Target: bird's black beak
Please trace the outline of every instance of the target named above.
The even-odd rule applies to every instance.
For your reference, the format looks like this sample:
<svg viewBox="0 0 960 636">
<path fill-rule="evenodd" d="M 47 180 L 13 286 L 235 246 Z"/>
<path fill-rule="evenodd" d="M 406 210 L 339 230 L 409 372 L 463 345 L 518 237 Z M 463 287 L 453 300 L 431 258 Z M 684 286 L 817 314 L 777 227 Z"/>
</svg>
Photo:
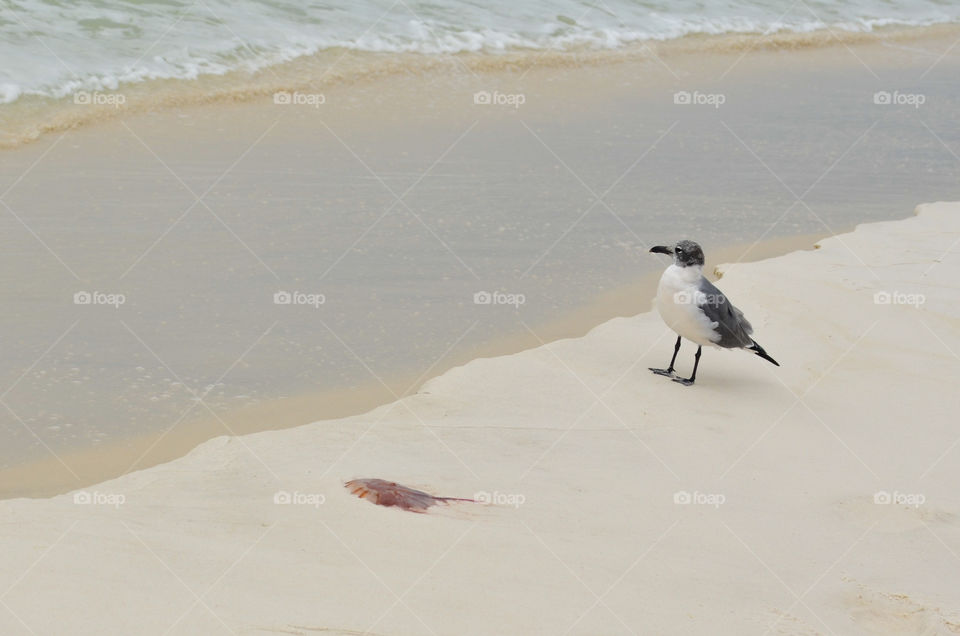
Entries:
<svg viewBox="0 0 960 636">
<path fill-rule="evenodd" d="M 663 246 L 655 246 L 650 248 L 649 252 L 654 253 L 659 253 L 668 255 L 672 255 L 673 251 L 669 247 Z"/>
</svg>

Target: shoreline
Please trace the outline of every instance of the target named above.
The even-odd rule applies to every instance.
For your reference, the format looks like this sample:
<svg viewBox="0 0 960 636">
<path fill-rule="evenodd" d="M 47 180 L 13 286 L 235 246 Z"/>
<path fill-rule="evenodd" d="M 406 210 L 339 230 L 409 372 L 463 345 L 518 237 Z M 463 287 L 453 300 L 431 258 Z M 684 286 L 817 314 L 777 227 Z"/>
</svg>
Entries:
<svg viewBox="0 0 960 636">
<path fill-rule="evenodd" d="M 861 224 L 852 232 L 825 239 L 817 251 L 798 252 L 726 270 L 721 287 L 756 326 L 758 339 L 783 364 L 778 369 L 745 353 L 708 350 L 693 387 L 683 387 L 646 371 L 669 356 L 671 334 L 654 312 L 610 320 L 582 336 L 507 356 L 476 360 L 431 380 L 420 393 L 357 417 L 207 442 L 184 458 L 62 497 L 0 501 L 9 528 L 1 542 L 8 563 L 0 577 L 6 592 L 0 632 L 103 633 L 177 629 L 183 633 L 248 632 L 587 634 L 645 631 L 733 636 L 768 631 L 899 636 L 954 633 L 960 624 L 959 573 L 950 546 L 960 538 L 960 508 L 954 488 L 960 474 L 952 386 L 958 363 L 960 203 L 932 203 L 903 220 Z M 357 478 L 387 478 L 438 496 L 483 498 L 491 504 L 450 503 L 419 514 L 374 505 L 347 492 L 344 481 Z M 371 611 L 370 589 L 391 593 Z M 691 352 L 684 351 L 678 369 L 689 369 Z M 911 305 L 890 297 L 923 297 Z"/>
<path fill-rule="evenodd" d="M 50 457 L 0 469 L 0 500 L 20 498 L 49 498 L 182 458 L 205 441 L 225 435 L 247 435 L 268 431 L 286 430 L 308 424 L 362 415 L 416 393 L 427 383 L 450 370 L 478 359 L 508 356 L 560 340 L 583 337 L 594 328 L 612 319 L 650 312 L 660 274 L 658 270 L 629 285 L 604 293 L 593 302 L 551 323 L 530 327 L 535 333 L 514 333 L 484 344 L 454 359 L 442 360 L 424 376 L 417 378 L 412 375 L 385 379 L 387 386 L 373 380 L 363 386 L 306 394 L 295 394 L 220 414 L 216 417 L 189 418 L 173 426 L 169 431 L 119 440 L 90 448 L 74 449 Z M 828 234 L 780 237 L 753 244 L 739 244 L 709 249 L 706 274 L 712 281 L 721 278 L 718 268 L 723 265 L 755 262 L 796 252 L 813 250 Z M 397 385 L 410 388 L 393 392 Z M 262 421 L 268 418 L 274 422 L 265 426 Z"/>
<path fill-rule="evenodd" d="M 577 337 L 610 318 L 645 312 L 659 271 L 638 245 L 683 233 L 703 243 L 711 260 L 736 261 L 747 248 L 715 248 L 768 230 L 785 252 L 822 227 L 837 233 L 856 224 L 889 218 L 915 190 L 946 199 L 955 187 L 939 166 L 944 151 L 931 133 L 944 128 L 953 94 L 931 93 L 922 127 L 900 129 L 916 109 L 885 110 L 871 102 L 876 87 L 860 60 L 884 72 L 887 88 L 902 86 L 928 65 L 926 58 L 873 41 L 852 55 L 834 45 L 793 55 L 756 51 L 748 57 L 691 55 L 673 76 L 656 62 L 625 63 L 599 72 L 534 68 L 526 78 L 506 67 L 483 77 L 481 86 L 462 71 L 437 73 L 426 83 L 395 75 L 384 77 L 377 95 L 368 87 L 330 92 L 324 110 L 278 107 L 267 100 L 152 113 L 70 132 L 58 146 L 47 142 L 0 153 L 11 173 L 31 172 L 8 203 L 63 260 L 59 264 L 28 235 L 9 254 L 7 299 L 15 310 L 6 325 L 26 341 L 7 361 L 12 377 L 30 366 L 75 317 L 87 330 L 70 335 L 59 372 L 22 383 L 11 405 L 28 426 L 12 420 L 0 496 L 51 494 L 179 457 L 205 440 L 229 432 L 215 416 L 186 420 L 154 447 L 157 438 L 190 403 L 187 386 L 205 387 L 274 321 L 282 327 L 207 404 L 237 433 L 286 428 L 316 419 L 361 414 L 417 389 L 420 370 L 432 376 L 476 358 L 505 355 L 564 338 Z M 319 322 L 269 303 L 277 288 L 322 291 L 331 298 L 329 313 L 315 314 L 345 336 L 350 348 L 328 337 Z M 98 314 L 68 304 L 79 284 L 66 275 L 82 273 L 81 289 L 115 289 L 135 300 L 122 311 Z M 178 226 L 182 209 L 239 157 L 244 161 L 211 203 L 219 222 L 200 208 Z M 519 311 L 485 311 L 469 301 L 478 288 L 523 292 L 529 302 Z M 377 214 L 439 158 L 445 159 L 409 202 L 423 215 L 419 225 L 399 205 L 385 218 Z M 479 107 L 472 100 L 477 87 L 526 91 L 524 109 Z M 722 88 L 730 99 L 724 109 L 675 105 L 674 91 Z M 73 457 L 40 465 L 20 461 L 41 456 L 41 441 L 26 431 L 42 434 L 56 452 L 83 444 L 92 449 Z M 624 174 L 609 202 L 616 220 L 599 208 L 578 227 L 590 198 Z M 833 112 L 805 88 L 814 71 L 829 64 L 816 78 L 838 98 Z M 781 184 L 799 190 L 817 185 L 810 212 L 792 204 Z M 920 150 L 906 173 L 899 168 L 898 153 L 905 137 Z M 784 137 L 781 117 L 824 134 Z M 158 364 L 130 333 L 130 326 L 171 365 Z M 768 96 L 765 85 L 774 80 L 786 82 L 778 97 Z M 734 66 L 738 69 L 721 88 L 711 82 Z M 836 159 L 841 167 L 826 180 L 822 168 Z M 764 174 L 757 155 L 786 182 Z M 104 242 L 107 252 L 82 248 L 87 241 Z M 484 325 L 458 344 L 469 323 Z M 384 378 L 389 390 L 370 378 L 370 368 Z M 126 229 L 105 234 L 103 221 Z M 845 126 L 822 128 L 832 116 Z M 81 196 L 56 196 L 62 187 Z"/>
<path fill-rule="evenodd" d="M 928 40 L 953 40 L 960 32 L 960 25 L 946 23 L 915 27 L 890 26 L 868 31 L 838 31 L 827 29 L 808 32 L 782 32 L 766 34 L 696 34 L 670 40 L 641 41 L 613 49 L 591 49 L 510 51 L 497 54 L 459 53 L 455 54 L 381 53 L 335 49 L 321 51 L 253 72 L 232 71 L 222 75 L 204 75 L 195 79 L 157 79 L 122 85 L 111 91 L 78 91 L 85 94 L 124 95 L 123 104 L 94 106 L 73 103 L 73 98 L 23 97 L 14 102 L 0 105 L 0 151 L 21 148 L 53 134 L 113 121 L 124 116 L 142 115 L 176 109 L 209 106 L 225 107 L 264 100 L 279 92 L 323 91 L 345 86 L 367 86 L 374 82 L 412 75 L 427 79 L 448 74 L 477 76 L 500 73 L 525 74 L 531 70 L 591 67 L 637 62 L 661 65 L 668 60 L 708 54 L 731 55 L 761 52 L 908 44 Z"/>
</svg>

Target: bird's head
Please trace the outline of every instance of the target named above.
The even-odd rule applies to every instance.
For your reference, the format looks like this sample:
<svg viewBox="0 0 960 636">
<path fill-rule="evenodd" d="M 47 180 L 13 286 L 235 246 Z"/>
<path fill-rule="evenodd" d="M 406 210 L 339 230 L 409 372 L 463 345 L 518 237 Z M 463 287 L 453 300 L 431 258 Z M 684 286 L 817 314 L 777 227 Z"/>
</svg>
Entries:
<svg viewBox="0 0 960 636">
<path fill-rule="evenodd" d="M 672 256 L 676 265 L 680 267 L 697 266 L 703 266 L 705 261 L 702 248 L 695 242 L 688 240 L 682 240 L 671 246 L 654 246 L 649 251 L 653 253 L 660 253 Z"/>
</svg>

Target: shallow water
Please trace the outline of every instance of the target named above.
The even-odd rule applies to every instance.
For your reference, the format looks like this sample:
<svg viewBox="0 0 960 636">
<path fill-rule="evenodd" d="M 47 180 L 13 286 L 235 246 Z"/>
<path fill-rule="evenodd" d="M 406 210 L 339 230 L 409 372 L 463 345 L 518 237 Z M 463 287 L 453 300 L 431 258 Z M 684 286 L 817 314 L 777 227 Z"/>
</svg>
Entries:
<svg viewBox="0 0 960 636">
<path fill-rule="evenodd" d="M 133 115 L 0 153 L 4 215 L 0 215 L 4 352 L 0 373 L 7 410 L 0 411 L 0 466 L 188 424 L 196 418 L 226 418 L 233 409 L 286 396 L 384 382 L 399 395 L 419 376 L 429 376 L 476 353 L 485 343 L 534 330 L 664 266 L 646 247 L 688 236 L 710 247 L 780 236 L 836 231 L 864 221 L 903 218 L 921 201 L 958 198 L 960 135 L 953 123 L 960 101 L 954 57 L 948 55 L 927 71 L 951 42 L 929 41 L 905 49 L 881 46 L 803 51 L 675 57 L 615 64 L 479 74 L 464 71 L 388 77 L 330 88 L 316 107 L 259 101 Z M 877 91 L 923 96 L 923 105 L 874 103 Z M 501 105 L 474 103 L 479 91 L 501 96 Z M 278 304 L 283 292 L 299 292 L 301 304 Z M 82 293 L 101 293 L 88 305 L 74 302 Z M 676 103 L 679 90 L 704 103 Z M 749 299 L 733 299 L 749 314 Z"/>
</svg>

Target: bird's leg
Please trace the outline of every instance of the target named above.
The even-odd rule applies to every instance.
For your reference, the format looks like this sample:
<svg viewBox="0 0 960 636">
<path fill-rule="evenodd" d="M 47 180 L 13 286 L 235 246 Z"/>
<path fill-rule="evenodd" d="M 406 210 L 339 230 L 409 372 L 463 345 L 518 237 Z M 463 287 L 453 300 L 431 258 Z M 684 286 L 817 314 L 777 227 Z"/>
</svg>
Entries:
<svg viewBox="0 0 960 636">
<path fill-rule="evenodd" d="M 668 376 L 673 376 L 675 373 L 674 364 L 678 354 L 681 344 L 681 338 L 679 335 L 674 348 L 674 352 L 669 365 L 668 369 L 649 368 L 653 373 Z"/>
<path fill-rule="evenodd" d="M 680 383 L 686 386 L 694 385 L 697 369 L 701 354 L 702 347 L 698 345 L 698 349 L 695 355 L 695 362 L 694 366 L 693 371 L 690 378 L 686 379 L 680 378 L 673 378 L 673 381 Z"/>
</svg>

